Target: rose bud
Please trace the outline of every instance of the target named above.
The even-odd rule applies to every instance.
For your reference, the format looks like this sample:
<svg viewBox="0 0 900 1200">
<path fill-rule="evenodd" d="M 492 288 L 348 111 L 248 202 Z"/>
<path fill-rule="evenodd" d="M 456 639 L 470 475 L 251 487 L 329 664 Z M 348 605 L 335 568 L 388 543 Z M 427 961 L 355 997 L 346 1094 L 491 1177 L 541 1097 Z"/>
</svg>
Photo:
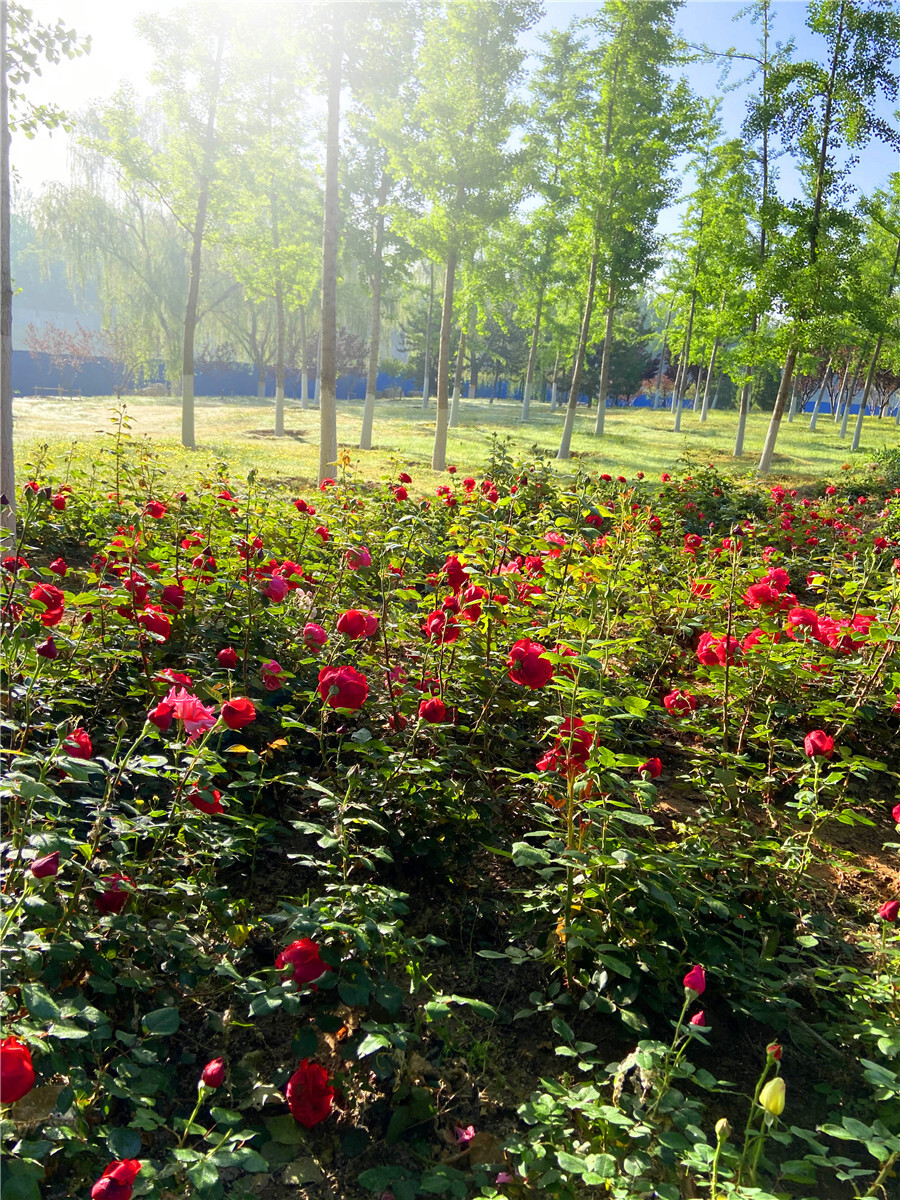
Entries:
<svg viewBox="0 0 900 1200">
<path fill-rule="evenodd" d="M 691 969 L 685 976 L 683 980 L 683 986 L 691 998 L 696 998 L 704 992 L 706 987 L 705 972 L 701 965 L 694 965 Z"/>
<path fill-rule="evenodd" d="M 225 1071 L 225 1065 L 223 1057 L 217 1057 L 209 1062 L 204 1068 L 201 1075 L 201 1084 L 212 1089 L 216 1089 L 220 1087 L 224 1081 Z"/>
<path fill-rule="evenodd" d="M 766 1050 L 767 1058 L 772 1061 L 781 1061 L 783 1053 L 783 1047 L 777 1042 L 773 1042 L 767 1045 Z"/>
<path fill-rule="evenodd" d="M 896 900 L 891 900 L 883 903 L 879 910 L 878 915 L 883 921 L 890 923 L 897 923 L 900 912 L 900 901 Z"/>
<path fill-rule="evenodd" d="M 770 1116 L 779 1116 L 784 1111 L 786 1090 L 784 1080 L 779 1076 L 766 1083 L 760 1092 L 758 1099 L 761 1106 Z"/>
<path fill-rule="evenodd" d="M 59 851 L 55 852 L 32 861 L 30 868 L 32 875 L 36 878 L 43 878 L 56 876 L 59 870 L 60 858 Z"/>
<path fill-rule="evenodd" d="M 647 776 L 652 780 L 658 778 L 662 772 L 662 764 L 660 758 L 651 758 L 638 767 L 638 774 Z"/>
<path fill-rule="evenodd" d="M 690 1024 L 697 1027 L 707 1027 L 705 1012 L 706 1011 L 702 1010 L 695 1014 L 690 1020 Z"/>
<path fill-rule="evenodd" d="M 52 661 L 59 656 L 59 650 L 51 634 L 46 640 L 36 645 L 35 652 L 39 656 Z"/>
<path fill-rule="evenodd" d="M 229 669 L 233 669 L 239 667 L 239 659 L 235 649 L 228 647 L 220 650 L 217 654 L 217 661 L 220 666 Z"/>
</svg>

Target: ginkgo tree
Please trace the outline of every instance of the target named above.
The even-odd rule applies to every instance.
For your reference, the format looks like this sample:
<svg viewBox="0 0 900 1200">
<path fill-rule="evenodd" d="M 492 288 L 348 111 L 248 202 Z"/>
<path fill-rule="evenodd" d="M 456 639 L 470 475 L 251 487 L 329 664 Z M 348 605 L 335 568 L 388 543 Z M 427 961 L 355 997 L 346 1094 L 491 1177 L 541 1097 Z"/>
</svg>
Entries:
<svg viewBox="0 0 900 1200">
<path fill-rule="evenodd" d="M 460 259 L 472 255 L 488 228 L 508 214 L 515 198 L 511 167 L 516 152 L 507 145 L 518 113 L 512 93 L 524 56 L 518 36 L 535 22 L 540 10 L 536 0 L 452 0 L 427 6 L 423 15 L 423 40 L 418 66 L 419 88 L 411 108 L 400 113 L 389 134 L 395 172 L 413 184 L 422 208 L 409 208 L 399 220 L 403 231 L 425 256 L 445 264 L 438 363 L 436 416 L 432 466 L 437 471 L 446 466 L 450 359 L 456 273 Z"/>
</svg>

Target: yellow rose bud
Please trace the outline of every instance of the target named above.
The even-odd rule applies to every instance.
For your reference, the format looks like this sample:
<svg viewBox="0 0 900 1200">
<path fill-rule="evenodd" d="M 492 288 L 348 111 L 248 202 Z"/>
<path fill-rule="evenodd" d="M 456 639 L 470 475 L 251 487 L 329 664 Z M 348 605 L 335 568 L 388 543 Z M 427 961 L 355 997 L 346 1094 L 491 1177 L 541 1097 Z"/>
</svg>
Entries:
<svg viewBox="0 0 900 1200">
<path fill-rule="evenodd" d="M 716 1122 L 715 1129 L 718 1141 L 725 1141 L 728 1137 L 731 1131 L 731 1127 L 727 1119 L 723 1117 Z"/>
<path fill-rule="evenodd" d="M 758 1097 L 760 1105 L 771 1115 L 778 1116 L 783 1112 L 785 1105 L 785 1081 L 780 1077 L 775 1077 L 762 1088 Z"/>
</svg>

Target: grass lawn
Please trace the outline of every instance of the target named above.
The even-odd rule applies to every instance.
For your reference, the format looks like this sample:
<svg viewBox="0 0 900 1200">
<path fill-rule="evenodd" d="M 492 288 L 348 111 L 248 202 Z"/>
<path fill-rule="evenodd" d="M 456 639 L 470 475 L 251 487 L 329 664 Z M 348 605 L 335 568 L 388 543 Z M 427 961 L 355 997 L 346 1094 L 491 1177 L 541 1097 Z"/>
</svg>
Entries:
<svg viewBox="0 0 900 1200">
<path fill-rule="evenodd" d="M 272 434 L 274 402 L 241 397 L 233 399 L 199 398 L 196 403 L 197 455 L 184 451 L 180 444 L 180 399 L 174 398 L 125 397 L 132 438 L 151 438 L 170 470 L 180 479 L 218 459 L 242 474 L 255 467 L 267 476 L 296 479 L 300 485 L 316 479 L 318 458 L 318 413 L 287 401 L 286 422 L 290 435 L 278 440 Z M 580 410 L 572 443 L 575 458 L 596 470 L 631 476 L 642 470 L 651 478 L 672 467 L 685 453 L 751 473 L 755 469 L 770 415 L 756 411 L 749 416 L 744 455 L 739 461 L 731 457 L 738 413 L 714 410 L 704 426 L 694 412 L 683 413 L 681 434 L 671 432 L 672 414 L 644 409 L 608 411 L 604 438 L 593 436 L 595 411 Z M 84 467 L 110 446 L 116 400 L 113 396 L 76 400 L 43 398 L 19 398 L 14 405 L 17 463 L 20 474 L 48 447 L 45 458 L 58 464 L 71 453 Z M 352 463 L 365 479 L 395 473 L 398 462 L 407 468 L 430 468 L 435 402 L 424 412 L 419 400 L 379 401 L 372 452 L 357 450 L 362 416 L 362 401 L 338 403 L 338 442 L 352 453 Z M 464 471 L 478 472 L 487 461 L 492 433 L 510 437 L 513 457 L 529 457 L 537 452 L 555 458 L 564 415 L 536 405 L 532 422 L 523 426 L 517 402 L 463 401 L 460 427 L 449 432 L 448 460 Z M 808 431 L 808 416 L 782 426 L 772 476 L 797 483 L 835 473 L 850 457 L 850 436 L 841 441 L 832 417 L 822 413 L 815 434 Z M 863 430 L 863 452 L 900 445 L 900 431 L 894 421 L 868 418 Z"/>
</svg>

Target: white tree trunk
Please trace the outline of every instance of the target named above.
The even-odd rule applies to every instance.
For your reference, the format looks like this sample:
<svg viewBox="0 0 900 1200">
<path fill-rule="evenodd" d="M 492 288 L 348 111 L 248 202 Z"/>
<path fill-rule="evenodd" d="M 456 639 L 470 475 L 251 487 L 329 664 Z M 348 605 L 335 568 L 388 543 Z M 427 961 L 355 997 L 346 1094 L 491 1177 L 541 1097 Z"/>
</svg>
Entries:
<svg viewBox="0 0 900 1200">
<path fill-rule="evenodd" d="M 700 420 L 702 424 L 708 417 L 710 398 L 710 394 L 717 353 L 719 346 L 719 339 L 715 338 L 713 344 L 703 397 Z"/>
<path fill-rule="evenodd" d="M 797 352 L 796 347 L 791 347 L 787 355 L 783 373 L 769 425 L 763 449 L 758 467 L 758 473 L 765 476 L 771 468 L 775 447 L 780 426 L 793 378 L 793 373 Z"/>
<path fill-rule="evenodd" d="M 615 298 L 614 284 L 610 281 L 607 297 L 607 312 L 603 346 L 600 380 L 599 384 L 598 407 L 594 432 L 596 436 L 603 436 L 605 427 L 605 419 L 610 371 L 611 345 L 612 340 Z"/>
</svg>

